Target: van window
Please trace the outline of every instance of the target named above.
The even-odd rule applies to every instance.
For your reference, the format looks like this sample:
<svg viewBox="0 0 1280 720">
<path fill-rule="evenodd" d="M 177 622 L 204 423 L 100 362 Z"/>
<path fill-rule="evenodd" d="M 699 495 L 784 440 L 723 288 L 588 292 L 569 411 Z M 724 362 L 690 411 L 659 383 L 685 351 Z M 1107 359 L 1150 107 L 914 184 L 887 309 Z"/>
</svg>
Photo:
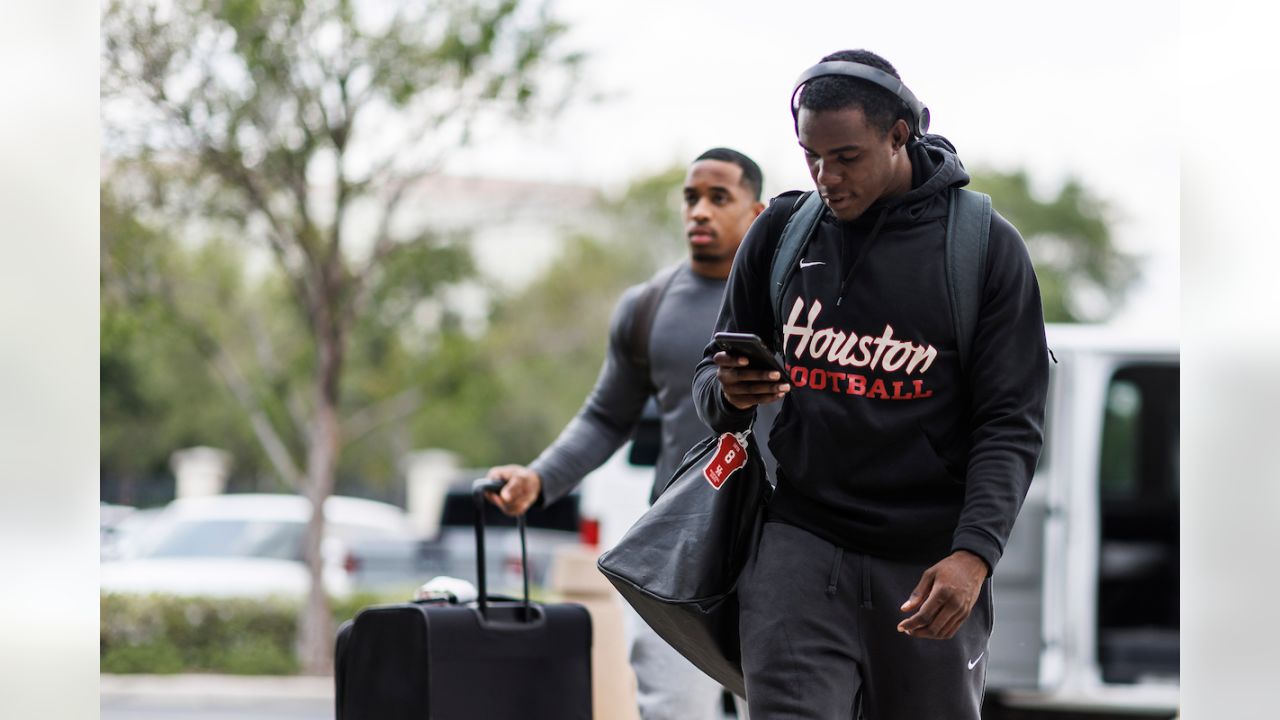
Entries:
<svg viewBox="0 0 1280 720">
<path fill-rule="evenodd" d="M 1109 499 L 1131 498 L 1139 492 L 1138 471 L 1139 440 L 1137 436 L 1138 416 L 1141 410 L 1142 396 L 1138 385 L 1132 380 L 1117 377 L 1111 382 L 1106 399 L 1102 446 L 1100 461 L 1100 489 L 1103 496 Z"/>
<path fill-rule="evenodd" d="M 1161 364 L 1142 364 L 1123 367 L 1113 374 L 1106 396 L 1098 471 L 1100 525 L 1098 601 L 1098 657 L 1105 682 L 1130 683 L 1153 677 L 1178 677 L 1179 557 L 1178 492 L 1179 407 L 1178 366 Z"/>
</svg>

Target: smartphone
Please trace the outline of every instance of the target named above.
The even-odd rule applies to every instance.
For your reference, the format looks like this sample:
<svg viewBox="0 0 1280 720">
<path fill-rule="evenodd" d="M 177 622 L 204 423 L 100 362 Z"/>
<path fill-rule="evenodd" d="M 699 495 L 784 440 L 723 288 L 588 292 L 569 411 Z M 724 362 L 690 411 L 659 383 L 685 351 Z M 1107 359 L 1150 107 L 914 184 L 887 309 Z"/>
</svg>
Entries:
<svg viewBox="0 0 1280 720">
<path fill-rule="evenodd" d="M 749 362 L 748 367 L 755 369 L 772 370 L 779 372 L 782 378 L 786 378 L 786 370 L 757 335 L 748 333 L 718 332 L 713 335 L 713 340 L 720 349 L 731 354 L 746 357 Z"/>
</svg>

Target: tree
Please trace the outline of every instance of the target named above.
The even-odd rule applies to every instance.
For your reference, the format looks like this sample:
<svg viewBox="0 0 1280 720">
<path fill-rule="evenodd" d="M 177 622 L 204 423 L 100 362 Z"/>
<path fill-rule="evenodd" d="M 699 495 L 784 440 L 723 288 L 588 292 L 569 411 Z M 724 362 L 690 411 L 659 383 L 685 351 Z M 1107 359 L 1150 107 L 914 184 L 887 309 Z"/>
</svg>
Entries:
<svg viewBox="0 0 1280 720">
<path fill-rule="evenodd" d="M 1037 273 L 1046 320 L 1052 322 L 1077 322 L 1103 319 L 1117 307 L 1136 275 L 1135 260 L 1116 248 L 1111 237 L 1107 204 L 1090 193 L 1077 179 L 1068 179 L 1049 200 L 1038 200 L 1031 190 L 1031 179 L 1023 169 L 1009 172 L 982 170 L 973 173 L 971 188 L 991 194 L 995 208 L 1019 230 L 1025 239 Z"/>
<path fill-rule="evenodd" d="M 350 0 L 115 0 L 106 8 L 102 23 L 105 144 L 135 176 L 163 180 L 134 188 L 130 200 L 163 218 L 183 239 L 213 232 L 244 239 L 270 250 L 309 347 L 304 362 L 309 388 L 301 399 L 289 388 L 259 388 L 227 362 L 221 375 L 251 419 L 255 435 L 280 478 L 309 497 L 314 510 L 306 532 L 305 555 L 313 583 L 300 622 L 300 653 L 305 672 L 326 673 L 331 669 L 333 628 L 320 576 L 324 502 L 333 492 L 343 435 L 343 382 L 355 326 L 376 294 L 420 297 L 436 288 L 443 272 L 420 277 L 394 271 L 407 257 L 416 271 L 458 264 L 459 253 L 419 227 L 406 227 L 398 211 L 416 180 L 435 170 L 448 150 L 468 141 L 476 123 L 489 118 L 554 112 L 568 95 L 580 57 L 558 50 L 564 28 L 542 9 L 514 0 L 448 0 L 438 3 L 353 4 Z M 230 359 L 224 343 L 245 343 L 243 328 L 212 328 L 198 334 L 203 356 Z M 301 424 L 294 443 L 281 427 Z M 188 328 L 199 329 L 199 315 L 188 318 Z"/>
<path fill-rule="evenodd" d="M 101 194 L 100 376 L 101 466 L 104 478 L 104 500 L 110 488 L 116 501 L 146 505 L 159 499 L 152 481 L 162 474 L 174 449 L 216 441 L 219 446 L 233 453 L 239 472 L 255 475 L 266 463 L 235 401 L 222 392 L 172 302 L 175 286 L 181 286 L 183 304 L 231 314 L 248 300 L 243 290 L 243 269 L 237 249 L 224 242 L 212 242 L 193 252 L 185 252 L 162 233 L 143 224 L 118 202 L 106 185 Z M 232 295 L 239 303 L 226 304 L 217 298 Z"/>
<path fill-rule="evenodd" d="M 617 197 L 600 197 L 587 221 L 566 233 L 563 247 L 544 273 L 523 288 L 496 298 L 488 327 L 482 337 L 472 338 L 460 332 L 446 334 L 422 364 L 417 378 L 436 401 L 415 418 L 413 436 L 419 447 L 444 447 L 459 453 L 464 461 L 474 466 L 530 461 L 554 439 L 577 410 L 592 386 L 604 358 L 609 321 L 621 293 L 629 286 L 645 280 L 659 267 L 686 255 L 679 210 L 684 167 L 678 165 L 636 179 Z"/>
</svg>

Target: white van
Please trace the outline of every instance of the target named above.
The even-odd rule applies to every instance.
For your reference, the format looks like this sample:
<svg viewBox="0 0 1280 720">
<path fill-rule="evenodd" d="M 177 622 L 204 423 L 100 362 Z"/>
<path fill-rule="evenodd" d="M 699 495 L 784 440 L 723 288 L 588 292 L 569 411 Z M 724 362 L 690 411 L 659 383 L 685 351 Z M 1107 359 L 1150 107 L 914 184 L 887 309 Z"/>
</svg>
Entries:
<svg viewBox="0 0 1280 720">
<path fill-rule="evenodd" d="M 1179 668 L 1179 356 L 1176 340 L 1135 337 L 1133 333 L 1104 326 L 1049 326 L 1048 342 L 1058 362 L 1052 365 L 1044 447 L 1034 481 L 994 577 L 995 627 L 992 635 L 987 681 L 991 717 L 1018 717 L 1016 709 L 1040 709 L 1169 718 L 1177 713 Z"/>
<path fill-rule="evenodd" d="M 1132 332 L 1104 326 L 1050 325 L 1046 331 L 1053 354 L 1045 444 L 1034 481 L 994 578 L 995 625 L 991 641 L 984 719 L 1019 720 L 1048 712 L 1052 718 L 1173 717 L 1177 711 L 1179 632 L 1179 355 L 1176 340 L 1137 337 Z M 598 518 L 601 550 L 611 546 L 646 508 L 653 468 L 629 462 L 630 444 L 584 482 L 581 508 L 585 519 Z"/>
</svg>

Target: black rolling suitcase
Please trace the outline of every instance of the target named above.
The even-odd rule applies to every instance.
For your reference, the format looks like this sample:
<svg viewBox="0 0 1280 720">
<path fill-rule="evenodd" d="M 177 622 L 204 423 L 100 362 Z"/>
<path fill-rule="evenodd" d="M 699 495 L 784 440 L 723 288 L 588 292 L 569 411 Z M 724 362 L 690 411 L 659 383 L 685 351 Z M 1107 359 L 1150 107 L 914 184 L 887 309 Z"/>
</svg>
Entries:
<svg viewBox="0 0 1280 720">
<path fill-rule="evenodd" d="M 483 491 L 495 489 L 494 483 L 479 480 L 475 485 L 478 601 L 467 605 L 438 600 L 366 607 L 339 629 L 336 646 L 336 719 L 346 720 L 590 720 L 592 711 L 590 654 L 592 625 L 587 611 L 581 605 L 531 603 L 528 599 L 527 557 L 524 563 L 524 601 L 486 595 Z M 525 530 L 523 516 L 518 520 L 523 554 Z"/>
</svg>

